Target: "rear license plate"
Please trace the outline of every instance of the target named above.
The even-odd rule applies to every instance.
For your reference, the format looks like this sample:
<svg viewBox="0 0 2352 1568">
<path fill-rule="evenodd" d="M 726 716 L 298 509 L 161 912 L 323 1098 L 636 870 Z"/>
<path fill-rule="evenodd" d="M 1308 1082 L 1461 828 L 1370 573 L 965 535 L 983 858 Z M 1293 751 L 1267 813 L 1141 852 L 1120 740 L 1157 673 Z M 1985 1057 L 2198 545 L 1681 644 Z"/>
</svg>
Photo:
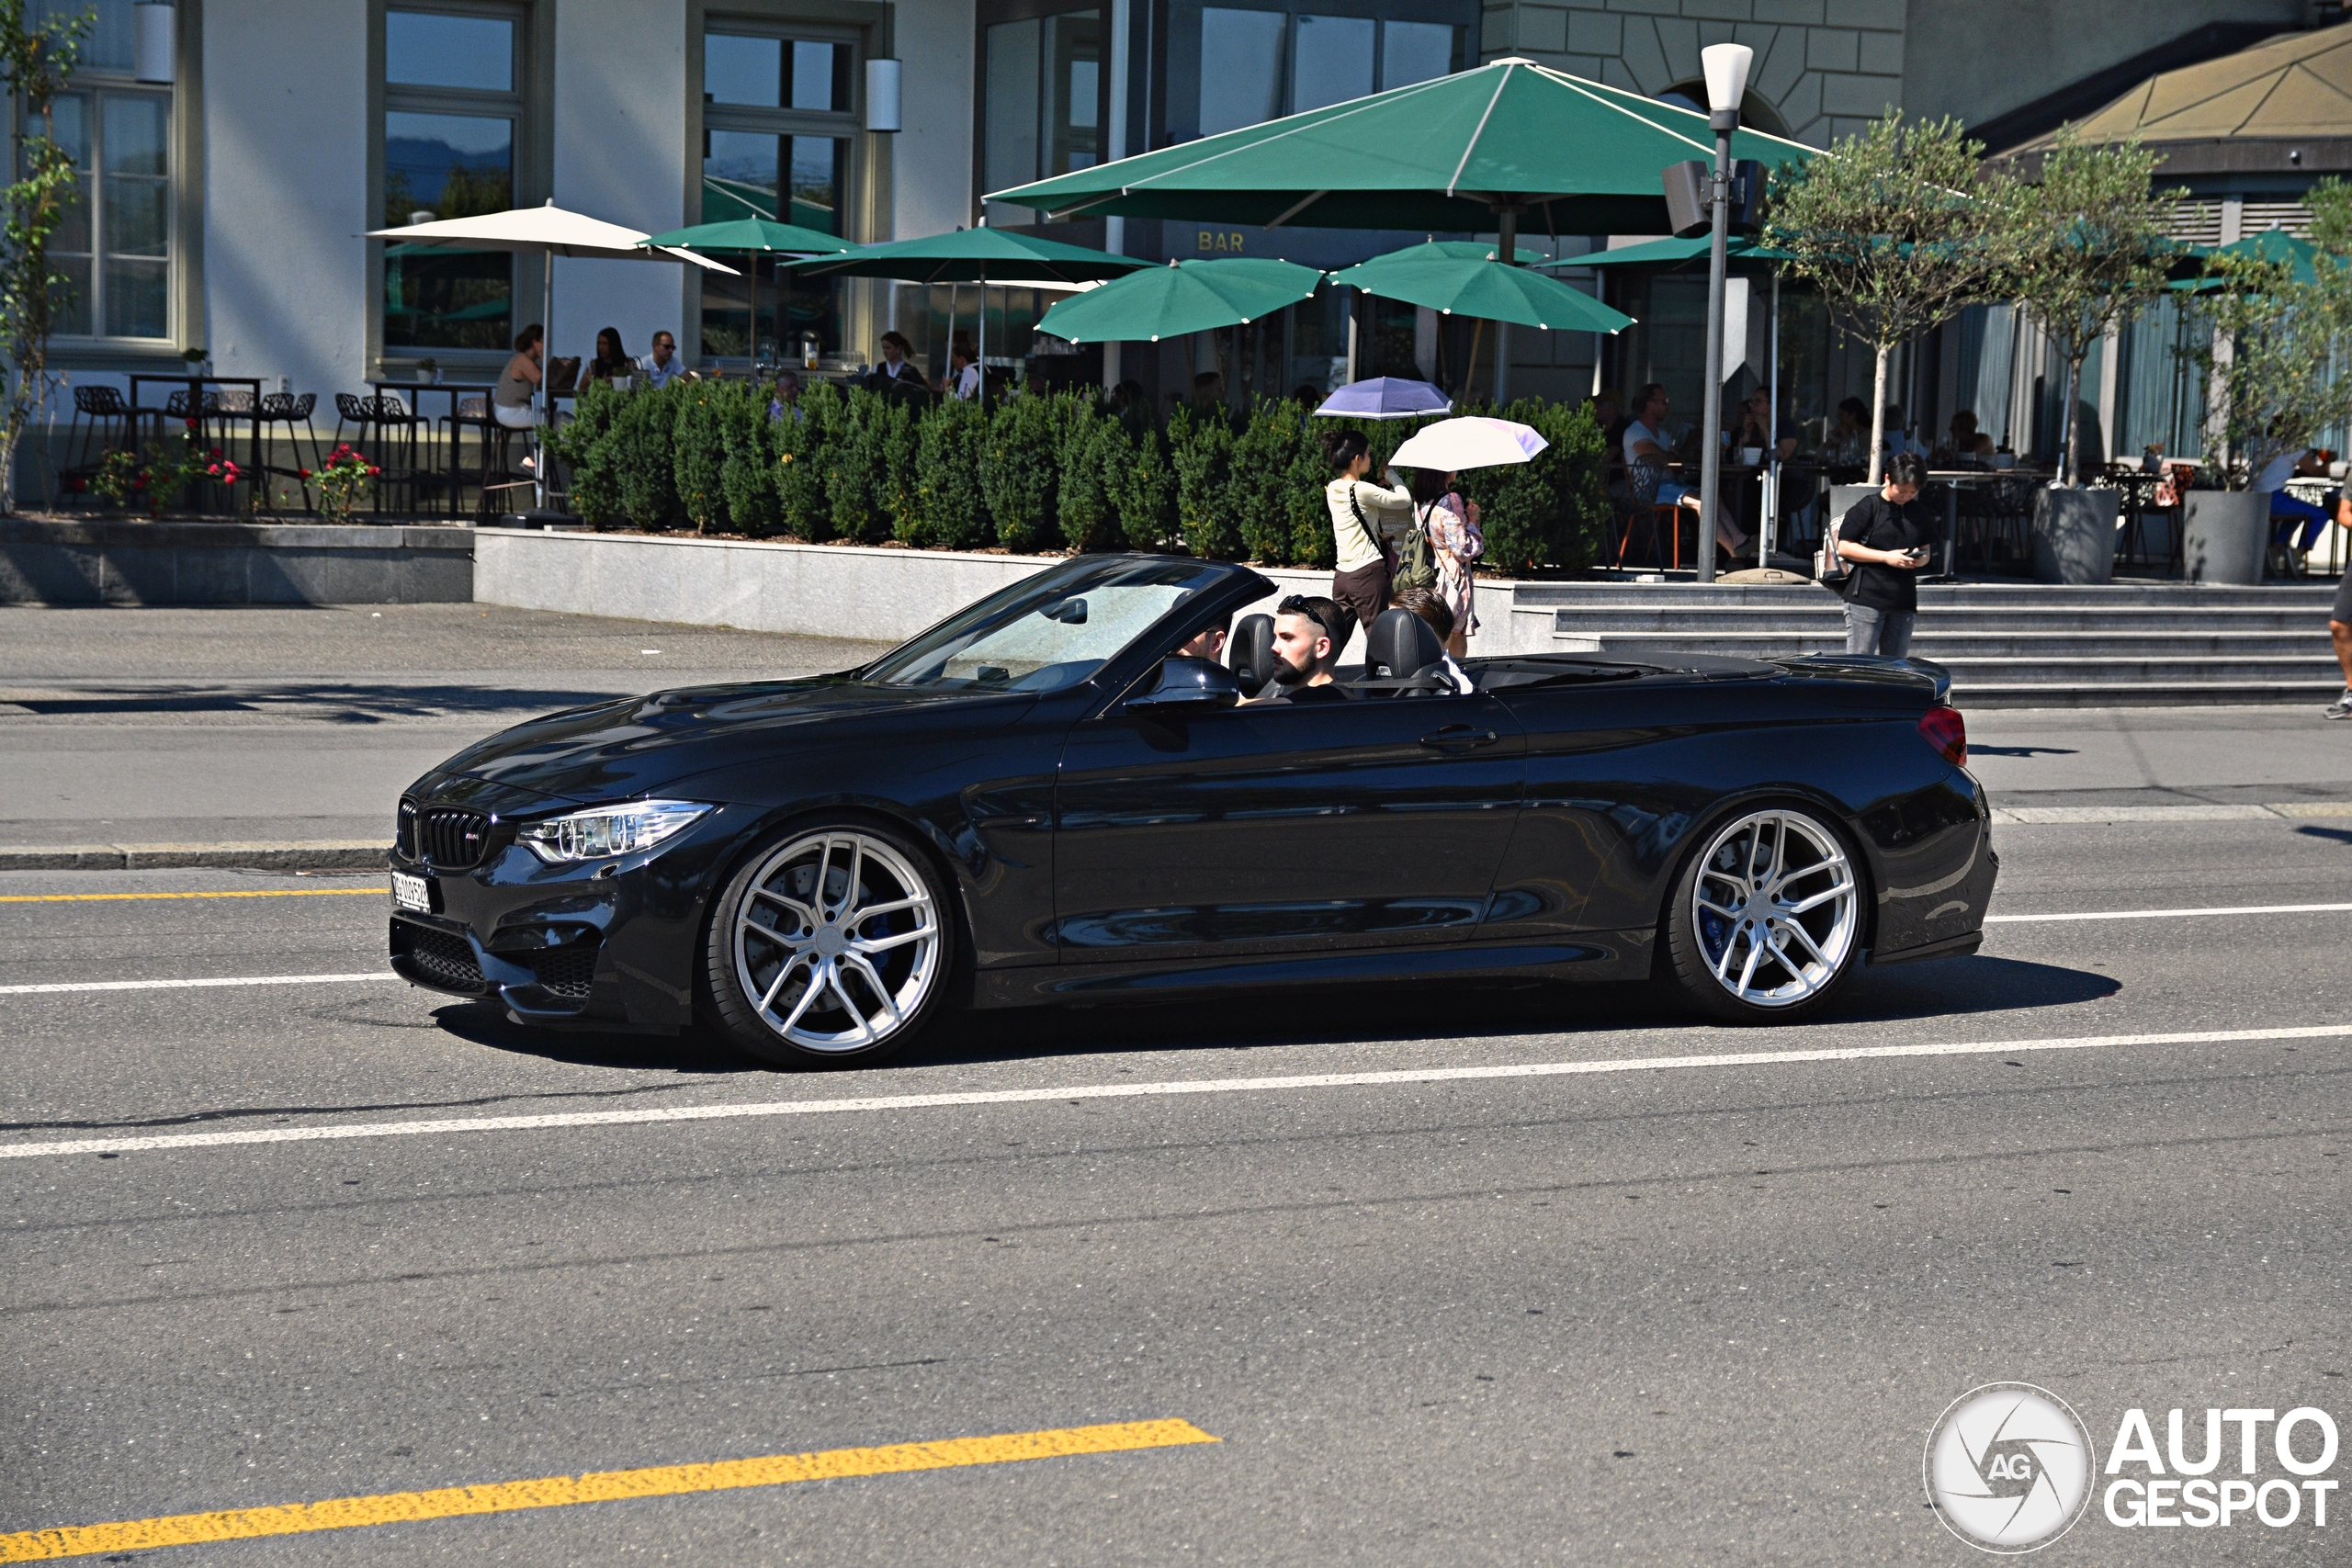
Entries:
<svg viewBox="0 0 2352 1568">
<path fill-rule="evenodd" d="M 425 877 L 395 871 L 391 873 L 391 894 L 394 906 L 400 909 L 431 913 L 432 909 L 431 886 Z"/>
</svg>

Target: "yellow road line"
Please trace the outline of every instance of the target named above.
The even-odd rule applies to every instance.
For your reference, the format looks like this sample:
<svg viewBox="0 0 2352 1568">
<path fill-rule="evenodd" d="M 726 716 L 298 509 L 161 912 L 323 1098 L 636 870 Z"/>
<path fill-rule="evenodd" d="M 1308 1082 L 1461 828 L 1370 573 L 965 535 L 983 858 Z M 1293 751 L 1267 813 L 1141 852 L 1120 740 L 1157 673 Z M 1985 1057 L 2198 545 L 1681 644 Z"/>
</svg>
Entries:
<svg viewBox="0 0 2352 1568">
<path fill-rule="evenodd" d="M 175 899 L 354 896 L 370 895 L 380 897 L 386 896 L 380 885 L 365 887 L 217 891 L 87 893 L 74 895 L 0 895 L 0 904 L 47 902 L 119 901 Z"/>
<path fill-rule="evenodd" d="M 470 1486 L 342 1498 L 306 1504 L 175 1516 L 0 1535 L 0 1562 L 28 1562 L 580 1504 L 1205 1443 L 1221 1440 L 1181 1419 L 1163 1419 L 649 1468 Z"/>
</svg>

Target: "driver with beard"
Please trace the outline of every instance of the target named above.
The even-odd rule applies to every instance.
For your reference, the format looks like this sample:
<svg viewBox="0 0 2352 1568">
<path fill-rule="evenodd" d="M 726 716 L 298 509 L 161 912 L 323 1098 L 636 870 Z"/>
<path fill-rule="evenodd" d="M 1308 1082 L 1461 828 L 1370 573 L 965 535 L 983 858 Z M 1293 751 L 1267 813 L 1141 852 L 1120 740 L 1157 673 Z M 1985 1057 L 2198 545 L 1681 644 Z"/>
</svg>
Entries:
<svg viewBox="0 0 2352 1568">
<path fill-rule="evenodd" d="M 1261 704 L 1345 701 L 1350 693 L 1334 682 L 1333 670 L 1356 625 L 1353 616 L 1329 598 L 1290 595 L 1277 605 L 1273 641 L 1275 666 L 1273 685 L 1253 701 Z"/>
</svg>

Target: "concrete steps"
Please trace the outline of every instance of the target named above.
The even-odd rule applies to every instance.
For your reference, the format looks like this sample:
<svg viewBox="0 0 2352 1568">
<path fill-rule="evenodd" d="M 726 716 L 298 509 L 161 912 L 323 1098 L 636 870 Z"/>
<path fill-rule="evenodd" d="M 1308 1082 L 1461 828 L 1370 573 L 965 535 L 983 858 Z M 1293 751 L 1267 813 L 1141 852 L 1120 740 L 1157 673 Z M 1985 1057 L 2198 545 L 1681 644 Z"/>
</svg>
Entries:
<svg viewBox="0 0 2352 1568">
<path fill-rule="evenodd" d="M 2146 583 L 2070 589 L 2024 584 L 1923 585 L 1913 654 L 1948 668 L 1959 700 L 1975 706 L 2155 705 L 2327 701 L 2343 684 L 2325 629 L 2335 585 L 2324 582 L 2237 588 Z M 1549 619 L 1553 644 L 1627 655 L 1711 652 L 1765 658 L 1838 651 L 1844 644 L 1840 601 L 1818 588 L 1600 583 L 1521 585 L 1512 595 L 1515 613 Z"/>
</svg>

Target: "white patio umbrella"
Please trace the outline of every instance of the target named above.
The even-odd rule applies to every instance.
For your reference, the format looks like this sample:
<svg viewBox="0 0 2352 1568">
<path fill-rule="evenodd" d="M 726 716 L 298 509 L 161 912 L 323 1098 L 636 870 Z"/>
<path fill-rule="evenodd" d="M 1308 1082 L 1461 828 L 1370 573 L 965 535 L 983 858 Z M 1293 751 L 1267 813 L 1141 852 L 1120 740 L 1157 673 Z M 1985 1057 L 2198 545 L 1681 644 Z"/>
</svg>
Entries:
<svg viewBox="0 0 2352 1568">
<path fill-rule="evenodd" d="M 558 256 L 618 260 L 681 262 L 732 276 L 734 269 L 685 248 L 642 246 L 648 233 L 558 208 L 551 197 L 544 206 L 368 231 L 368 236 L 413 244 L 482 251 L 536 254 L 544 255 L 541 325 L 546 344 L 552 344 L 552 262 Z M 534 466 L 537 505 L 546 506 L 546 464 L 537 432 L 552 421 L 552 406 L 547 400 L 544 377 L 533 400 L 547 416 L 534 423 Z M 543 365 L 553 358 L 551 353 L 543 353 Z"/>
<path fill-rule="evenodd" d="M 1489 417 L 1465 416 L 1440 421 L 1421 429 L 1401 445 L 1389 460 L 1393 466 L 1448 472 L 1526 462 L 1545 449 L 1549 444 L 1538 432 L 1524 423 Z"/>
</svg>

